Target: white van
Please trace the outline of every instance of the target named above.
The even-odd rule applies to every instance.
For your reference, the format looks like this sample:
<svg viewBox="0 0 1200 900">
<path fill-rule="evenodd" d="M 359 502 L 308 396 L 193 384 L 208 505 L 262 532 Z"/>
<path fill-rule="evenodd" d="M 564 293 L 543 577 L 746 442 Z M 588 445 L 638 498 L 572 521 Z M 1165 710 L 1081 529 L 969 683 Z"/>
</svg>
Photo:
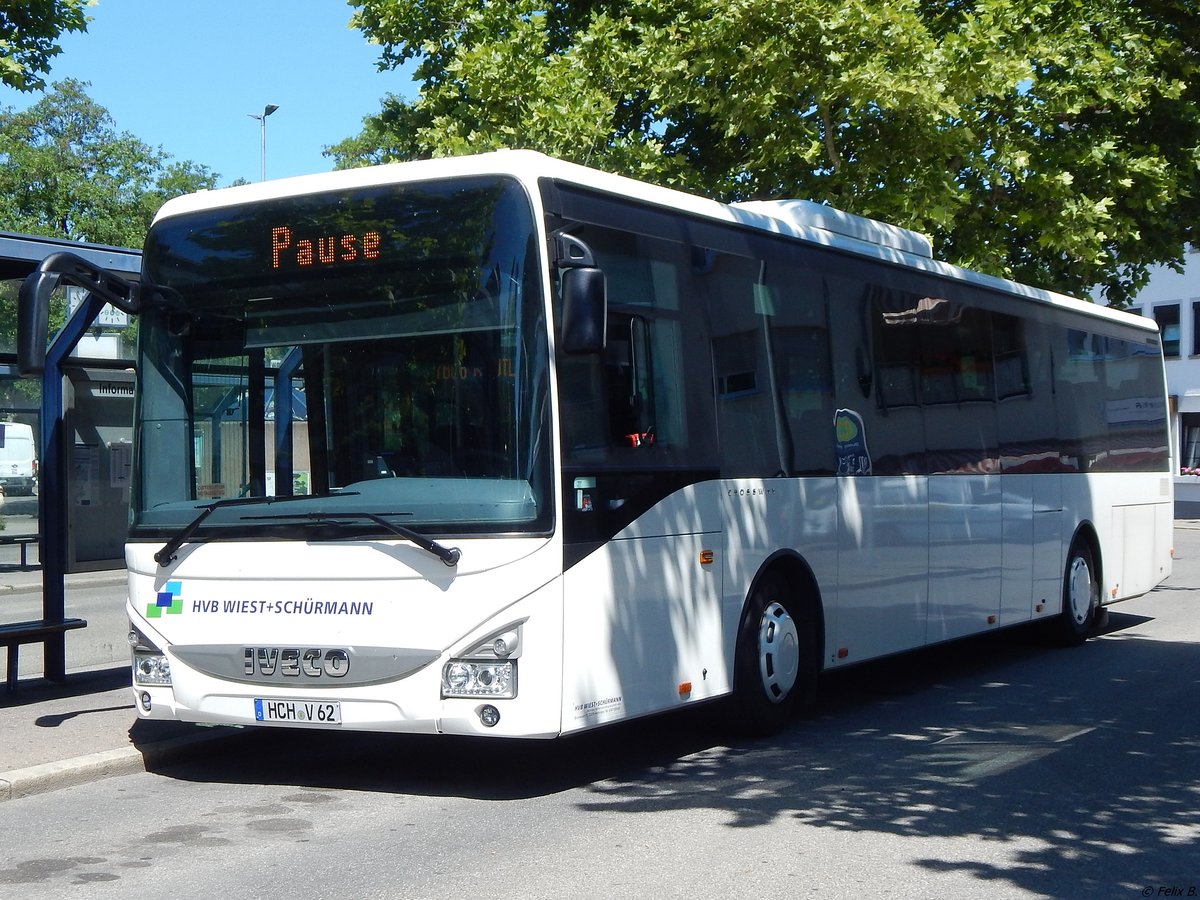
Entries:
<svg viewBox="0 0 1200 900">
<path fill-rule="evenodd" d="M 31 425 L 21 423 L 0 422 L 0 485 L 7 496 L 32 495 L 36 486 L 38 464 Z"/>
</svg>

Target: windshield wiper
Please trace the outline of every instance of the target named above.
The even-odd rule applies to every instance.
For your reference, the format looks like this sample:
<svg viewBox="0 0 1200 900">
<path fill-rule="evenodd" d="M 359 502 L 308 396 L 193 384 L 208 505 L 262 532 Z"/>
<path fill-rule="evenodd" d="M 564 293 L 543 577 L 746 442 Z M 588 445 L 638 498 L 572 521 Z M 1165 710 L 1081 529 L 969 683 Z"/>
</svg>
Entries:
<svg viewBox="0 0 1200 900">
<path fill-rule="evenodd" d="M 455 567 L 462 555 L 458 547 L 447 547 L 415 530 L 388 521 L 383 514 L 364 512 L 317 512 L 283 513 L 267 516 L 247 516 L 242 518 L 247 521 L 294 519 L 306 520 L 318 523 L 334 523 L 344 520 L 367 520 L 379 525 L 390 532 L 415 544 L 422 549 L 438 557 L 446 566 Z"/>
<path fill-rule="evenodd" d="M 199 528 L 213 511 L 223 508 L 244 505 L 260 505 L 332 497 L 357 496 L 359 492 L 338 492 L 325 494 L 283 496 L 285 497 L 243 497 L 219 499 L 204 507 L 198 515 L 168 541 L 153 557 L 160 567 L 164 567 L 175 559 L 178 550 Z"/>
</svg>

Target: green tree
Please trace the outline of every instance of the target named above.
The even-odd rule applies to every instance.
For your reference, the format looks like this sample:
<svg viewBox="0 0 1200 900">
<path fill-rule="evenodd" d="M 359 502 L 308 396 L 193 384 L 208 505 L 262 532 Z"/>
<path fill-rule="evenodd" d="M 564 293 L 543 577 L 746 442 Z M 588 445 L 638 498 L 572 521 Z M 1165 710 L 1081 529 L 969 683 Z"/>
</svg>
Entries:
<svg viewBox="0 0 1200 900">
<path fill-rule="evenodd" d="M 1144 283 L 1149 264 L 1181 262 L 1185 243 L 1193 240 L 1200 198 L 1200 118 L 1197 107 L 1200 18 L 1195 0 L 885 0 L 870 4 L 833 4 L 820 0 L 405 0 L 355 0 L 355 24 L 382 47 L 381 68 L 416 60 L 420 93 L 412 102 L 389 96 L 361 134 L 329 149 L 340 166 L 520 146 L 727 200 L 806 197 L 922 231 L 932 236 L 939 257 L 981 270 L 1077 294 L 1101 285 L 1111 303 L 1122 304 Z"/>
<path fill-rule="evenodd" d="M 44 75 L 49 74 L 51 58 L 62 50 L 55 42 L 62 32 L 85 32 L 88 19 L 83 12 L 88 0 L 0 0 L 0 82 L 21 91 L 39 90 L 45 87 Z"/>
<path fill-rule="evenodd" d="M 88 97 L 83 83 L 71 79 L 55 84 L 52 91 L 28 110 L 16 112 L 10 108 L 0 111 L 0 227 L 9 230 L 119 246 L 140 247 L 153 214 L 166 199 L 181 194 L 215 186 L 217 175 L 202 165 L 174 160 L 160 148 L 151 147 L 127 132 L 118 132 L 108 112 Z"/>
</svg>

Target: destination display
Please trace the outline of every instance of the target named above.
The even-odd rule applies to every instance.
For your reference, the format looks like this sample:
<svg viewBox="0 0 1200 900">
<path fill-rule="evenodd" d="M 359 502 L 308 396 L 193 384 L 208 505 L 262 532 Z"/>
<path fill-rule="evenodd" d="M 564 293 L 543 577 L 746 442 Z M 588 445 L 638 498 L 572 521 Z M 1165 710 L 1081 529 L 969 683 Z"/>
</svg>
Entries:
<svg viewBox="0 0 1200 900">
<path fill-rule="evenodd" d="M 270 228 L 271 267 L 275 269 L 378 260 L 381 256 L 382 234 L 376 230 L 370 230 L 359 233 L 349 233 L 315 236 L 300 236 L 291 226 L 281 225 Z"/>
<path fill-rule="evenodd" d="M 191 309 L 235 307 L 283 298 L 297 291 L 360 298 L 377 293 L 408 297 L 476 290 L 492 271 L 485 266 L 492 247 L 520 253 L 507 242 L 529 234 L 530 201 L 520 187 L 507 178 L 482 176 L 471 179 L 360 187 L 266 200 L 252 205 L 221 206 L 161 218 L 153 227 L 144 255 L 145 271 L 154 284 L 173 290 Z"/>
</svg>

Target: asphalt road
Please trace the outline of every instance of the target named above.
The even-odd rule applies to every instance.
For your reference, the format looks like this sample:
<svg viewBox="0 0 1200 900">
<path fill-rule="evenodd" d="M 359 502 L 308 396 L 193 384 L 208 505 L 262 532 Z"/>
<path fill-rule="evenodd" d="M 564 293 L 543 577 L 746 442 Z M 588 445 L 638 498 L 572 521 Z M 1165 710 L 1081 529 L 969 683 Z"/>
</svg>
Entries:
<svg viewBox="0 0 1200 900">
<path fill-rule="evenodd" d="M 1167 585 L 1116 608 L 1105 634 L 1071 650 L 1051 649 L 1015 632 L 848 670 L 826 681 L 816 712 L 775 739 L 752 741 L 728 736 L 710 710 L 637 722 L 554 743 L 493 742 L 273 730 L 219 745 L 204 759 L 7 802 L 3 807 L 0 889 L 23 897 L 208 895 L 342 897 L 686 897 L 1126 897 L 1200 896 L 1200 532 L 1179 530 L 1176 572 Z"/>
<path fill-rule="evenodd" d="M 4 517 L 6 524 L 6 530 L 16 533 L 37 533 L 37 522 L 39 498 L 36 493 L 28 496 L 14 496 L 0 495 L 0 516 Z"/>
</svg>

